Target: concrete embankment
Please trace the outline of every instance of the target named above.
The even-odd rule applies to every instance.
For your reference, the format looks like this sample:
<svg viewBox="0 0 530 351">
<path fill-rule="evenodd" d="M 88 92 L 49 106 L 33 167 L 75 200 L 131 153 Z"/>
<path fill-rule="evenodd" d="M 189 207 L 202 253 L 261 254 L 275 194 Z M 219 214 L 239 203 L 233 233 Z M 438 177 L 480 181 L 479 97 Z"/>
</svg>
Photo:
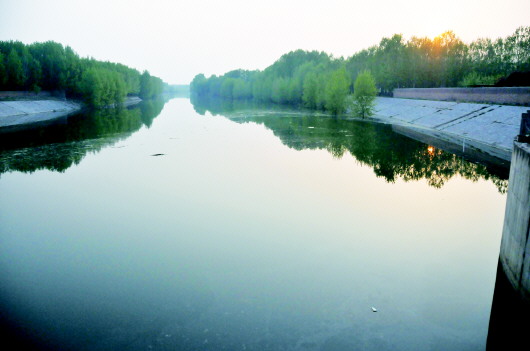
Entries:
<svg viewBox="0 0 530 351">
<path fill-rule="evenodd" d="M 82 108 L 81 104 L 69 101 L 51 100 L 22 100 L 20 101 L 0 101 L 0 128 L 13 127 L 36 123 L 43 123 L 66 117 L 71 114 L 77 112 Z"/>
<path fill-rule="evenodd" d="M 475 148 L 475 159 L 484 160 L 484 154 L 510 162 L 509 184 L 500 255 L 502 268 L 515 292 L 530 302 L 530 145 L 526 142 L 515 142 L 516 138 L 521 141 L 521 136 L 528 138 L 528 122 L 521 123 L 522 115 L 528 111 L 530 107 L 426 100 L 416 100 L 393 98 L 377 98 L 374 118 L 385 123 L 391 123 L 397 132 L 427 143 L 445 141 L 452 146 L 444 148 L 457 154 L 458 146 Z"/>
<path fill-rule="evenodd" d="M 502 239 L 500 253 L 500 259 L 505 273 L 513 287 L 524 297 L 530 302 L 530 144 L 515 142 L 510 171 L 510 182 L 507 199 Z"/>
<path fill-rule="evenodd" d="M 530 107 L 456 102 L 444 101 L 419 100 L 377 97 L 374 118 L 379 121 L 395 125 L 399 128 L 412 130 L 416 133 L 441 139 L 453 144 L 458 144 L 479 150 L 487 154 L 505 161 L 510 161 L 514 138 L 518 135 L 522 112 L 526 112 Z"/>
<path fill-rule="evenodd" d="M 67 100 L 39 99 L 41 100 L 28 100 L 6 101 L 0 101 L 0 130 L 11 130 L 36 125 L 53 122 L 67 117 L 78 112 L 83 108 L 83 104 Z M 125 106 L 131 106 L 139 103 L 143 100 L 137 97 L 127 97 L 123 104 Z"/>
</svg>

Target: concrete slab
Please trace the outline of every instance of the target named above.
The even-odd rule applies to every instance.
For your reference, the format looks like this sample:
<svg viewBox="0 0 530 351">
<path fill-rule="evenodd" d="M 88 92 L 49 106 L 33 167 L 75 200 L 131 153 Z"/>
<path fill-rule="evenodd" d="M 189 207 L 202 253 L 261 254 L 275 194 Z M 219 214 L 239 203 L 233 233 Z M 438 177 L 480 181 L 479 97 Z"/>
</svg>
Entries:
<svg viewBox="0 0 530 351">
<path fill-rule="evenodd" d="M 80 110 L 81 106 L 76 103 L 68 101 L 50 100 L 36 100 L 32 101 L 4 101 L 0 102 L 0 127 L 8 127 L 45 121 L 55 119 L 59 117 L 67 115 Z"/>
<path fill-rule="evenodd" d="M 447 134 L 449 139 L 453 136 L 477 141 L 499 149 L 500 154 L 509 155 L 513 146 L 513 140 L 518 135 L 521 115 L 530 109 L 528 106 L 516 106 L 494 105 L 474 103 L 465 103 L 441 101 L 418 100 L 394 98 L 384 98 L 380 97 L 376 99 L 375 118 L 383 122 L 441 132 Z"/>
<path fill-rule="evenodd" d="M 0 117 L 12 116 L 17 115 L 25 114 L 25 113 L 17 109 L 11 105 L 6 103 L 7 102 L 0 102 Z"/>
</svg>

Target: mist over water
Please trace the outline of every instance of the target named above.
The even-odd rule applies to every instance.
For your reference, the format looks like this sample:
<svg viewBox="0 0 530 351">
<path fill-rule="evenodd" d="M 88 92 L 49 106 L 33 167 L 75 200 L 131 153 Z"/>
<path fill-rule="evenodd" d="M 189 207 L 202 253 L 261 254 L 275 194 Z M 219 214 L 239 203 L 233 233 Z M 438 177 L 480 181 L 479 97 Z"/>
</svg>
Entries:
<svg viewBox="0 0 530 351">
<path fill-rule="evenodd" d="M 3 318 L 37 343 L 57 349 L 98 350 L 425 350 L 433 349 L 481 350 L 485 348 L 499 249 L 505 200 L 499 175 L 440 151 L 430 156 L 427 146 L 392 133 L 389 128 L 349 121 L 330 122 L 328 117 L 274 111 L 274 117 L 259 111 L 225 117 L 207 112 L 197 113 L 187 98 L 168 101 L 159 116 L 146 119 L 138 112 L 113 117 L 113 128 L 86 122 L 98 117 L 79 117 L 79 125 L 92 125 L 92 133 L 33 144 L 25 143 L 1 150 L 0 205 L 0 303 Z M 49 155 L 61 157 L 74 154 L 79 156 L 63 167 L 48 166 Z M 360 140 L 384 142 L 387 149 L 362 150 Z M 38 162 L 29 168 L 15 162 L 17 155 L 25 155 L 26 162 Z M 446 171 L 442 184 L 432 182 L 433 172 Z M 35 160 L 34 156 L 44 149 L 46 157 Z M 414 163 L 405 163 L 414 154 Z"/>
</svg>

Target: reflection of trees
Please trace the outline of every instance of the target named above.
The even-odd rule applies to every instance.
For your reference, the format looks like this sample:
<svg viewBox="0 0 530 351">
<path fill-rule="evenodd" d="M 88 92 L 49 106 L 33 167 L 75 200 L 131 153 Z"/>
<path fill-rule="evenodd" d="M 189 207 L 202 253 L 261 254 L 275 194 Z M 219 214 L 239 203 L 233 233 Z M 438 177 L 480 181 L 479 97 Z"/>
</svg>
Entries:
<svg viewBox="0 0 530 351">
<path fill-rule="evenodd" d="M 150 100 L 146 100 L 139 104 L 139 107 L 141 111 L 141 119 L 144 125 L 149 128 L 152 124 L 153 119 L 160 114 L 163 108 L 165 103 L 167 100 L 154 99 Z"/>
<path fill-rule="evenodd" d="M 204 115 L 207 111 L 214 115 L 224 114 L 231 112 L 240 112 L 243 110 L 252 110 L 253 114 L 257 112 L 256 110 L 263 109 L 259 112 L 267 113 L 271 111 L 285 111 L 285 107 L 280 106 L 273 104 L 252 100 L 238 100 L 215 98 L 207 98 L 198 96 L 194 94 L 191 94 L 190 99 L 195 111 L 200 115 Z"/>
<path fill-rule="evenodd" d="M 440 189 L 451 177 L 460 176 L 473 181 L 481 179 L 490 180 L 496 185 L 500 192 L 505 193 L 507 189 L 508 170 L 489 169 L 485 166 L 466 161 L 459 157 L 392 132 L 390 126 L 374 123 L 318 116 L 309 112 L 261 110 L 246 103 L 238 105 L 237 101 L 230 101 L 228 109 L 223 112 L 223 102 L 211 100 L 197 100 L 193 101 L 196 110 L 211 111 L 212 114 L 221 114 L 238 123 L 252 122 L 262 124 L 271 130 L 286 145 L 296 150 L 311 149 L 325 149 L 338 159 L 348 152 L 362 164 L 370 165 L 377 176 L 385 178 L 389 182 L 395 182 L 398 177 L 406 181 L 426 179 L 429 185 Z"/>
<path fill-rule="evenodd" d="M 50 125 L 46 127 L 33 129 L 12 133 L 1 134 L 0 143 L 0 174 L 11 171 L 32 172 L 41 169 L 63 172 L 74 164 L 78 164 L 88 152 L 98 152 L 103 148 L 125 139 L 144 125 L 150 127 L 154 118 L 160 113 L 164 105 L 164 100 L 150 100 L 141 103 L 131 108 L 107 109 L 89 111 L 68 118 L 66 123 Z"/>
</svg>

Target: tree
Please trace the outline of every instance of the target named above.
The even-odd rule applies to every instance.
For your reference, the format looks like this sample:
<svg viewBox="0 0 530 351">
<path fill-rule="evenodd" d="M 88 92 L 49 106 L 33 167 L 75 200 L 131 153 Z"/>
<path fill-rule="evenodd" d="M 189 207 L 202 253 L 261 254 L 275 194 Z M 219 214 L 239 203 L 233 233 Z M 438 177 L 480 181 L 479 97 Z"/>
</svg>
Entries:
<svg viewBox="0 0 530 351">
<path fill-rule="evenodd" d="M 32 57 L 29 59 L 28 66 L 28 71 L 29 75 L 26 84 L 27 87 L 32 90 L 38 93 L 41 89 L 40 85 L 42 78 L 42 69 L 39 61 L 38 61 Z"/>
<path fill-rule="evenodd" d="M 349 80 L 345 68 L 343 67 L 333 72 L 330 77 L 326 85 L 325 94 L 325 108 L 330 111 L 335 115 L 344 112 L 345 108 L 345 99 L 349 92 Z"/>
<path fill-rule="evenodd" d="M 85 102 L 91 106 L 97 107 L 102 105 L 102 82 L 100 77 L 96 69 L 92 68 L 85 71 L 83 75 L 82 79 L 80 83 L 80 89 L 84 98 Z"/>
<path fill-rule="evenodd" d="M 318 87 L 317 86 L 318 82 L 317 80 L 317 76 L 315 72 L 311 71 L 306 76 L 303 84 L 303 88 L 302 99 L 305 105 L 309 108 L 314 109 L 316 108 L 317 92 Z"/>
<path fill-rule="evenodd" d="M 164 83 L 160 78 L 150 75 L 148 71 L 144 71 L 140 77 L 140 91 L 139 96 L 143 99 L 149 99 L 161 94 L 163 91 L 163 87 Z"/>
<path fill-rule="evenodd" d="M 273 81 L 271 96 L 271 100 L 276 103 L 281 104 L 285 103 L 288 101 L 289 89 L 289 80 L 282 77 L 279 77 Z"/>
<path fill-rule="evenodd" d="M 380 88 L 390 93 L 394 88 L 402 86 L 405 79 L 405 49 L 406 47 L 401 34 L 396 34 L 389 38 L 383 38 L 380 43 L 375 53 L 375 59 L 379 62 L 374 68 L 378 69 L 373 73 L 377 77 L 380 84 Z"/>
<path fill-rule="evenodd" d="M 190 85 L 190 90 L 199 95 L 204 95 L 208 94 L 207 87 L 207 80 L 204 75 L 204 74 L 200 73 L 202 74 L 197 74 L 193 79 Z"/>
<path fill-rule="evenodd" d="M 127 94 L 136 95 L 142 93 L 142 97 L 147 99 L 161 94 L 166 85 L 159 77 L 151 76 L 146 71 L 142 76 L 139 71 L 117 63 L 98 61 L 92 58 L 81 58 L 69 47 L 64 47 L 60 44 L 51 41 L 26 45 L 18 41 L 0 41 L 0 90 L 32 90 L 37 92 L 41 89 L 63 91 L 66 97 L 83 98 L 90 105 L 98 107 L 115 104 L 121 104 Z"/>
<path fill-rule="evenodd" d="M 512 69 L 521 71 L 530 70 L 530 27 L 518 27 L 513 35 L 507 37 L 505 41 L 509 49 L 511 62 L 513 65 Z"/>
<path fill-rule="evenodd" d="M 5 69 L 4 58 L 4 57 L 1 51 L 0 54 L 0 89 L 3 89 L 7 81 L 7 73 Z"/>
<path fill-rule="evenodd" d="M 8 82 L 9 87 L 15 89 L 21 89 L 24 84 L 26 80 L 23 69 L 22 62 L 16 50 L 13 47 L 7 57 L 6 63 L 6 67 Z"/>
<path fill-rule="evenodd" d="M 215 97 L 222 95 L 229 96 L 229 83 L 225 84 L 225 94 L 220 94 L 222 83 L 231 79 L 237 80 L 232 92 L 232 99 L 249 98 L 281 104 L 303 104 L 310 109 L 326 109 L 340 114 L 340 101 L 336 81 L 338 77 L 335 72 L 344 67 L 348 81 L 353 81 L 361 72 L 369 70 L 377 83 L 377 91 L 381 94 L 390 93 L 393 89 L 403 87 L 431 88 L 436 87 L 451 87 L 476 81 L 493 82 L 497 77 L 506 76 L 516 71 L 530 71 L 530 27 L 519 27 L 514 34 L 504 39 L 500 38 L 494 41 L 487 39 L 479 39 L 469 45 L 464 43 L 450 30 L 433 39 L 413 37 L 407 42 L 400 33 L 381 40 L 379 44 L 356 53 L 347 59 L 333 57 L 321 52 L 296 50 L 284 55 L 262 71 L 235 70 L 220 76 L 205 77 L 201 74 L 195 78 L 190 88 L 193 93 Z"/>
<path fill-rule="evenodd" d="M 377 92 L 375 81 L 373 77 L 369 71 L 362 71 L 357 77 L 354 84 L 353 104 L 352 109 L 354 114 L 363 118 L 371 116 L 373 113 L 374 102 Z"/>
<path fill-rule="evenodd" d="M 222 84 L 221 85 L 220 96 L 224 98 L 231 99 L 233 98 L 233 93 L 234 87 L 236 80 L 235 78 L 229 78 L 225 80 L 224 80 Z"/>
</svg>

